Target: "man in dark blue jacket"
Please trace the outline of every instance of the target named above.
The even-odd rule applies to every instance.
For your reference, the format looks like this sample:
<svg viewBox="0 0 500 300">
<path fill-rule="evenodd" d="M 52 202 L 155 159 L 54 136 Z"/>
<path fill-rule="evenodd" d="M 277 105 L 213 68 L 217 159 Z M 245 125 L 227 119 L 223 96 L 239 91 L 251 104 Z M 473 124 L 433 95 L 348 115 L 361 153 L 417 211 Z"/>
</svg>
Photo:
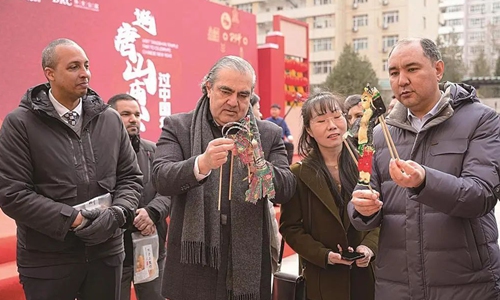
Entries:
<svg viewBox="0 0 500 300">
<path fill-rule="evenodd" d="M 284 118 L 280 117 L 281 106 L 275 103 L 271 105 L 270 114 L 272 115 L 264 120 L 272 122 L 281 127 L 282 131 L 282 138 L 284 142 L 287 152 L 287 156 L 289 164 L 291 164 L 293 160 L 293 154 L 294 150 L 293 137 L 289 128 Z"/>
</svg>

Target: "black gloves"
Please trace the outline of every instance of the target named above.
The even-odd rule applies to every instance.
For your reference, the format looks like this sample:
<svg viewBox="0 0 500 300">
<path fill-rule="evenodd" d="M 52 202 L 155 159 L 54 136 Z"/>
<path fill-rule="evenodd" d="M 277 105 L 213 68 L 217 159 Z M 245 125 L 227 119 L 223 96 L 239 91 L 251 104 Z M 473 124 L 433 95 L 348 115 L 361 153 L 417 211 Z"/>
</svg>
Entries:
<svg viewBox="0 0 500 300">
<path fill-rule="evenodd" d="M 104 209 L 82 210 L 81 213 L 83 217 L 89 221 L 89 225 L 80 229 L 75 229 L 75 235 L 79 237 L 84 242 L 86 246 L 92 246 L 103 243 L 113 236 L 116 230 L 124 225 L 126 221 L 124 210 L 122 208 L 115 206 L 111 206 L 111 207 Z"/>
</svg>

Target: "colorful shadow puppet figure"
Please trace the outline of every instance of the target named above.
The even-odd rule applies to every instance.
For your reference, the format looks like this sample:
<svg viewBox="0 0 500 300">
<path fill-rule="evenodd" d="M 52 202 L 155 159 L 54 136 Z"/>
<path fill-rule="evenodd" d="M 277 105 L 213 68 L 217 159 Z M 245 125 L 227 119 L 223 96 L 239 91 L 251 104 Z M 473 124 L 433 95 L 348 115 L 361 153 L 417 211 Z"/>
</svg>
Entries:
<svg viewBox="0 0 500 300">
<path fill-rule="evenodd" d="M 358 151 L 359 155 L 358 164 L 359 176 L 358 183 L 364 185 L 369 185 L 372 166 L 372 160 L 375 150 L 373 146 L 373 130 L 380 116 L 384 114 L 386 110 L 383 100 L 378 90 L 375 87 L 371 88 L 368 84 L 364 89 L 361 99 L 363 110 L 363 116 L 360 121 L 358 135 Z"/>
</svg>

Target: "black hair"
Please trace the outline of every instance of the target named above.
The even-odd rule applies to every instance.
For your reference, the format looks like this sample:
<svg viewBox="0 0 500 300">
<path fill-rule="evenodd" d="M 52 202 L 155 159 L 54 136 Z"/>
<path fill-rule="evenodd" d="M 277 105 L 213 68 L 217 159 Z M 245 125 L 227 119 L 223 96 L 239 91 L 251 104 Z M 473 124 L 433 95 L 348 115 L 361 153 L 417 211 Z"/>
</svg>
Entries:
<svg viewBox="0 0 500 300">
<path fill-rule="evenodd" d="M 344 112 L 347 113 L 348 113 L 351 108 L 355 106 L 359 103 L 361 102 L 361 95 L 357 94 L 352 95 L 348 96 L 344 102 Z"/>
<path fill-rule="evenodd" d="M 260 101 L 260 97 L 257 94 L 253 93 L 250 99 L 250 103 L 252 107 Z"/>
<path fill-rule="evenodd" d="M 116 104 L 117 102 L 122 100 L 129 101 L 134 101 L 138 102 L 136 98 L 128 94 L 123 93 L 121 94 L 117 94 L 113 96 L 109 99 L 107 103 L 114 109 L 116 109 Z"/>
<path fill-rule="evenodd" d="M 426 38 L 409 38 L 405 39 L 402 39 L 397 42 L 390 51 L 389 56 L 390 57 L 395 48 L 400 45 L 404 45 L 412 43 L 417 41 L 419 42 L 421 47 L 422 47 L 424 56 L 430 59 L 432 63 L 442 60 L 442 56 L 436 43 L 430 39 Z"/>
</svg>

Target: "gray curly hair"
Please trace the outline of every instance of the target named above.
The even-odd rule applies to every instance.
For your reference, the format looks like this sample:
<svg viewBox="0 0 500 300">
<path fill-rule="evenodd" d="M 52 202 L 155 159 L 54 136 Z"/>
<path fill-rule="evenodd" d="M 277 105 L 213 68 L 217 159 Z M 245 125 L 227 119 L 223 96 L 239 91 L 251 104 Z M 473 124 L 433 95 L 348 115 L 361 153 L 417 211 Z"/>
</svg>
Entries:
<svg viewBox="0 0 500 300">
<path fill-rule="evenodd" d="M 208 82 L 212 86 L 217 79 L 220 70 L 225 69 L 230 69 L 238 71 L 244 74 L 250 74 L 252 77 L 252 94 L 255 86 L 256 78 L 255 72 L 252 66 L 247 61 L 240 57 L 236 56 L 225 56 L 220 59 L 213 65 L 208 74 L 204 76 L 203 81 L 202 79 L 201 87 L 203 94 L 207 95 L 207 89 L 206 85 Z"/>
</svg>

